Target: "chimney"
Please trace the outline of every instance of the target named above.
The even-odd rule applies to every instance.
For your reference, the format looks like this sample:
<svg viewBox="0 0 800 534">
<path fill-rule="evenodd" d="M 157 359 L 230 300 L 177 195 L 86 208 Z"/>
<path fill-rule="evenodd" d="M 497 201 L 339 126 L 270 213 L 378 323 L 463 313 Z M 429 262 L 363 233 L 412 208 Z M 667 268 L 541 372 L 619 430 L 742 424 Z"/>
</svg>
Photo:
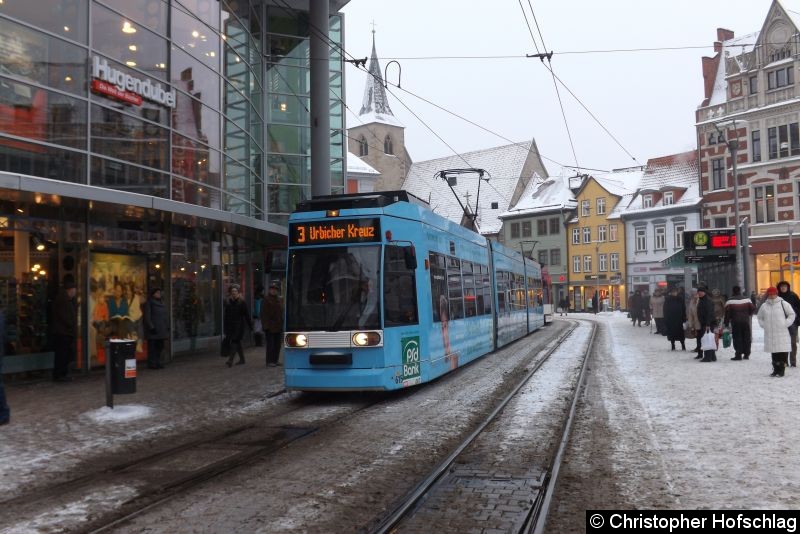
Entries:
<svg viewBox="0 0 800 534">
<path fill-rule="evenodd" d="M 702 71 L 704 82 L 704 97 L 706 100 L 711 97 L 720 59 L 719 55 L 712 57 L 702 57 Z"/>
<path fill-rule="evenodd" d="M 729 40 L 734 38 L 734 32 L 730 30 L 723 28 L 717 28 L 717 40 L 721 42 Z"/>
</svg>

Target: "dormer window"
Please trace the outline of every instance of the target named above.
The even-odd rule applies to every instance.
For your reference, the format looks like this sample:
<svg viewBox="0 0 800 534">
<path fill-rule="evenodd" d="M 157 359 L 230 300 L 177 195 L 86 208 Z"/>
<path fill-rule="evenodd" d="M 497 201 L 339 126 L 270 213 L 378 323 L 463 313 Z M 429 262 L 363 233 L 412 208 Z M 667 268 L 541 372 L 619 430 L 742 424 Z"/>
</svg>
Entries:
<svg viewBox="0 0 800 534">
<path fill-rule="evenodd" d="M 649 194 L 643 196 L 643 207 L 645 208 L 649 208 L 653 206 L 653 195 Z"/>
<path fill-rule="evenodd" d="M 366 138 L 362 135 L 359 140 L 358 142 L 359 146 L 359 156 L 363 157 L 368 155 L 368 147 Z"/>
<path fill-rule="evenodd" d="M 674 204 L 674 194 L 672 191 L 668 191 L 663 193 L 663 205 L 670 205 Z"/>
</svg>

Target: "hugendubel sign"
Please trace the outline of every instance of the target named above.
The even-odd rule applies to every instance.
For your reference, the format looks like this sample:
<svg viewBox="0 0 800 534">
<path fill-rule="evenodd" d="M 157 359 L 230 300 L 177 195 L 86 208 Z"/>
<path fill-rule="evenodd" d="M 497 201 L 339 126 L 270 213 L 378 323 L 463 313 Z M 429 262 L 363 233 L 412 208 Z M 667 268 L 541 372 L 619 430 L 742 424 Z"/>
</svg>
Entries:
<svg viewBox="0 0 800 534">
<path fill-rule="evenodd" d="M 147 79 L 143 80 L 128 74 L 109 65 L 106 59 L 94 56 L 93 60 L 92 81 L 91 87 L 93 91 L 133 105 L 141 105 L 144 98 L 169 107 L 175 107 L 176 95 L 175 90 L 165 90 L 162 84 Z"/>
</svg>

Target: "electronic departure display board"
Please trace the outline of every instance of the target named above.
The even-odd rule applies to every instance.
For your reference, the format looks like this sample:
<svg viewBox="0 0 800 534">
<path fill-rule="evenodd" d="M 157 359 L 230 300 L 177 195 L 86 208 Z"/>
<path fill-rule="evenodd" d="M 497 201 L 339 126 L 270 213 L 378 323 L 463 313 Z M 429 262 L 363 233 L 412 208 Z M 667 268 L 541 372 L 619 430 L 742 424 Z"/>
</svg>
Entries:
<svg viewBox="0 0 800 534">
<path fill-rule="evenodd" d="M 359 219 L 340 219 L 310 222 L 299 222 L 291 223 L 289 227 L 289 238 L 291 246 L 304 246 L 326 244 L 338 244 L 376 242 L 381 242 L 380 223 L 379 218 L 361 218 Z"/>
<path fill-rule="evenodd" d="M 736 248 L 736 233 L 735 229 L 711 229 L 713 230 L 693 231 L 684 231 L 684 250 L 688 251 L 701 250 L 732 250 Z"/>
</svg>

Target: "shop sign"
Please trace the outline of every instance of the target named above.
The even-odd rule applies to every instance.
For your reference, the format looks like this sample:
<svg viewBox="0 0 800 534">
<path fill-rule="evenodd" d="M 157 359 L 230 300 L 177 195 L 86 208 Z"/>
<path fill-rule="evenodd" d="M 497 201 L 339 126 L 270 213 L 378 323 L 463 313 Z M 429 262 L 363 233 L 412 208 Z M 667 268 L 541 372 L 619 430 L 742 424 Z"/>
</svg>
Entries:
<svg viewBox="0 0 800 534">
<path fill-rule="evenodd" d="M 175 107 L 176 95 L 175 89 L 165 90 L 161 83 L 154 83 L 149 79 L 142 80 L 110 66 L 107 60 L 94 55 L 93 62 L 91 87 L 93 91 L 130 104 L 140 106 L 144 98 L 169 107 Z"/>
<path fill-rule="evenodd" d="M 403 387 L 414 385 L 421 383 L 420 368 L 421 363 L 420 358 L 420 351 L 419 336 L 401 338 L 403 369 L 401 378 Z"/>
</svg>

